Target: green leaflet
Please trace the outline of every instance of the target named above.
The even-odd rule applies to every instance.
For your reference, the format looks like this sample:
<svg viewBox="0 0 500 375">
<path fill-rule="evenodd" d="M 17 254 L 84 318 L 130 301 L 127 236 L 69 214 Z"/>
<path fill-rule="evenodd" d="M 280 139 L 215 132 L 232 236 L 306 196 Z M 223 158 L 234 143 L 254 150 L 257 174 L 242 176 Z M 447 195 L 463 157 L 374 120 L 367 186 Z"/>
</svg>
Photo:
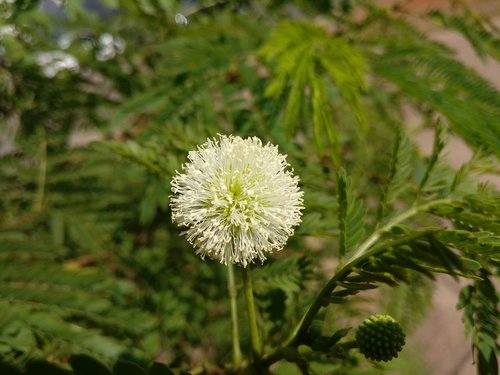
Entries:
<svg viewBox="0 0 500 375">
<path fill-rule="evenodd" d="M 489 232 L 491 236 L 497 236 L 500 230 L 500 198 L 496 192 L 492 191 L 486 191 L 483 193 L 467 194 L 460 200 L 446 204 L 441 204 L 432 208 L 431 212 L 433 213 L 452 220 L 457 229 L 462 229 L 471 232 Z"/>
<path fill-rule="evenodd" d="M 337 182 L 339 209 L 338 208 L 339 224 L 339 252 L 341 257 L 349 254 L 356 249 L 356 245 L 360 242 L 365 232 L 364 225 L 364 216 L 365 210 L 364 203 L 356 197 L 355 191 L 352 185 L 352 181 L 344 172 L 340 172 L 337 176 Z"/>
<path fill-rule="evenodd" d="M 412 161 L 413 147 L 409 139 L 405 133 L 403 131 L 398 132 L 390 162 L 389 174 L 379 203 L 379 207 L 377 213 L 377 221 L 380 221 L 387 213 L 388 205 L 394 202 L 402 192 L 406 190 L 407 179 L 408 179 L 412 171 Z"/>
<path fill-rule="evenodd" d="M 433 149 L 428 161 L 424 176 L 422 178 L 418 187 L 418 192 L 422 191 L 430 181 L 432 175 L 437 166 L 437 162 L 446 142 L 445 137 L 445 133 L 443 128 L 439 123 L 436 127 L 436 131 L 434 136 Z M 435 182 L 429 185 L 433 186 L 440 185 Z"/>
</svg>

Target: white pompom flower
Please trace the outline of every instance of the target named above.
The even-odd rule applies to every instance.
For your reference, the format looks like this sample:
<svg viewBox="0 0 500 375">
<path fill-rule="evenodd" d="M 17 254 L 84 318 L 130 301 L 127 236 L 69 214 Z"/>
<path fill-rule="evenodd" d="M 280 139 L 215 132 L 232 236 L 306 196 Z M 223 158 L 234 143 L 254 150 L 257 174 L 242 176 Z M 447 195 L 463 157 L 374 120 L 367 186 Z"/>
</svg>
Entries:
<svg viewBox="0 0 500 375">
<path fill-rule="evenodd" d="M 172 196 L 170 202 L 173 222 L 187 228 L 183 233 L 202 258 L 208 257 L 225 264 L 229 262 L 245 267 L 256 260 L 263 262 L 266 258 L 266 253 L 281 250 L 300 222 L 303 208 L 303 195 L 298 186 L 299 178 L 293 175 L 286 160 L 286 156 L 279 153 L 277 147 L 269 143 L 264 146 L 258 137 L 243 139 L 237 136 L 219 135 L 219 138 L 209 139 L 195 151 L 189 152 L 187 163 L 182 166 L 182 173 L 177 172 L 171 183 Z"/>
</svg>

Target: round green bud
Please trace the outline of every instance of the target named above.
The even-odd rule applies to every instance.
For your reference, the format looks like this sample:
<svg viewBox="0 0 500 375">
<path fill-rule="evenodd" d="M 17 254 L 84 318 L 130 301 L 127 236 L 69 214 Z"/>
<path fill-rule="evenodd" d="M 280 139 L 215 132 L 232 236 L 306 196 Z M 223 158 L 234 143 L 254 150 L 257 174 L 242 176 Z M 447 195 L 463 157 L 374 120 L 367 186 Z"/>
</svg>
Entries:
<svg viewBox="0 0 500 375">
<path fill-rule="evenodd" d="M 398 355 L 405 343 L 405 335 L 401 327 L 398 322 L 388 315 L 373 315 L 364 320 L 357 330 L 355 337 L 359 347 L 360 351 L 367 359 L 371 359 L 377 361 L 389 361 L 394 358 L 398 357 Z"/>
</svg>

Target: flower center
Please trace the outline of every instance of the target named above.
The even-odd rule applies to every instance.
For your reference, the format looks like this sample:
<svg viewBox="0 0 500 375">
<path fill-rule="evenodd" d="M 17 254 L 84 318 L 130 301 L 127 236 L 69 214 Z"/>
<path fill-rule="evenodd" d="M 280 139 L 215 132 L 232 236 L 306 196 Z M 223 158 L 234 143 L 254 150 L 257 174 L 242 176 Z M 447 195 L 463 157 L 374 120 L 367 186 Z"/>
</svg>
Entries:
<svg viewBox="0 0 500 375">
<path fill-rule="evenodd" d="M 233 227 L 240 228 L 246 231 L 249 227 L 251 221 L 251 217 L 255 212 L 255 197 L 253 191 L 244 187 L 244 184 L 241 180 L 245 178 L 239 173 L 232 176 L 228 184 L 228 193 L 225 200 L 224 215 Z"/>
</svg>

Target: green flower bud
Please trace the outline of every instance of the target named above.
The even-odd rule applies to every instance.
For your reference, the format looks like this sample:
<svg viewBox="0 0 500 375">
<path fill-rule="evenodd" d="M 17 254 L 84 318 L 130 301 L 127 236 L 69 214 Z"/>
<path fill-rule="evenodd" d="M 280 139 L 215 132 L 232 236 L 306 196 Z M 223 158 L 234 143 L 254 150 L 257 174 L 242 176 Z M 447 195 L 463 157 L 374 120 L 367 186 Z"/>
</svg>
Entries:
<svg viewBox="0 0 500 375">
<path fill-rule="evenodd" d="M 401 327 L 398 322 L 388 315 L 373 315 L 363 321 L 363 322 L 358 328 L 355 336 L 361 353 L 368 359 L 379 361 L 389 361 L 394 358 L 398 357 L 398 353 L 402 350 L 405 342 L 405 335 Z"/>
</svg>

